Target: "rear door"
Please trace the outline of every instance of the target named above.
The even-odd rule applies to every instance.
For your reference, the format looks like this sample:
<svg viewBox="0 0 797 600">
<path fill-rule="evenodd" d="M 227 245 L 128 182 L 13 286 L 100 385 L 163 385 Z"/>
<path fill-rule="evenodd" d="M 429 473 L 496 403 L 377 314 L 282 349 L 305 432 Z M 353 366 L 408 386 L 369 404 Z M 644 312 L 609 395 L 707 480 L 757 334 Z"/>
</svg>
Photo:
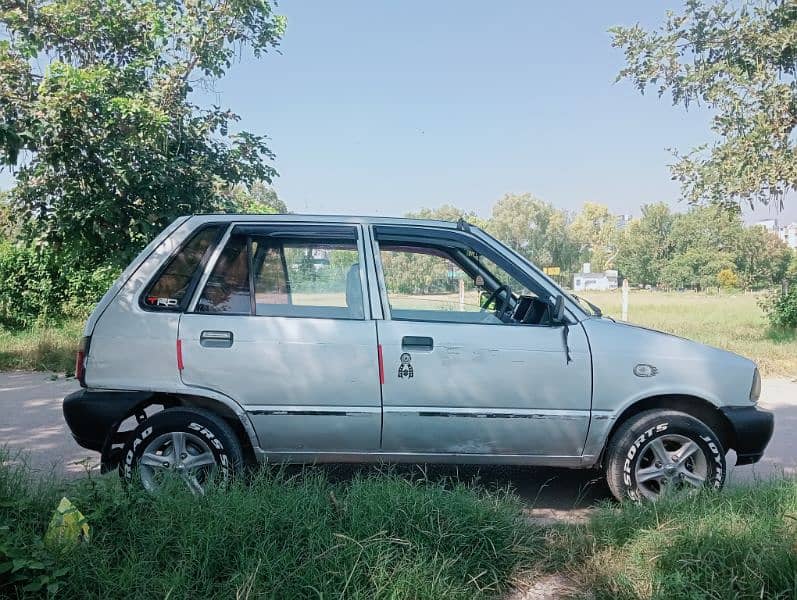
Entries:
<svg viewBox="0 0 797 600">
<path fill-rule="evenodd" d="M 383 387 L 383 452 L 394 453 L 525 456 L 570 457 L 582 455 L 590 418 L 591 372 L 588 342 L 580 325 L 549 324 L 541 313 L 532 323 L 522 324 L 498 315 L 495 306 L 483 311 L 480 305 L 500 285 L 508 285 L 517 293 L 533 294 L 534 283 L 527 275 L 474 238 L 453 230 L 384 226 L 375 228 L 375 253 L 388 315 L 377 326 L 384 361 L 385 379 Z"/>
<path fill-rule="evenodd" d="M 361 227 L 347 224 L 232 225 L 213 258 L 213 264 L 187 313 L 182 316 L 179 331 L 183 362 L 181 374 L 184 384 L 214 390 L 237 400 L 249 413 L 263 450 L 295 454 L 329 452 L 378 451 L 380 438 L 381 409 L 375 323 L 371 320 L 366 291 Z"/>
</svg>

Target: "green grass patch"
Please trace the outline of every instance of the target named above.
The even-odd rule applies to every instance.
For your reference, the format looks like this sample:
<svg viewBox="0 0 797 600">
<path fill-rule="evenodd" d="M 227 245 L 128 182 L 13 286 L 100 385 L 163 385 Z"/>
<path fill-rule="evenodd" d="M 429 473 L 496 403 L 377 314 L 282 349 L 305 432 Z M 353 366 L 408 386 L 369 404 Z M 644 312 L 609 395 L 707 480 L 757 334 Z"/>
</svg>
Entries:
<svg viewBox="0 0 797 600">
<path fill-rule="evenodd" d="M 524 522 L 520 502 L 509 491 L 482 491 L 454 481 L 411 480 L 389 473 L 357 476 L 345 482 L 332 483 L 320 469 L 309 468 L 294 476 L 264 471 L 226 490 L 213 489 L 204 497 L 194 497 L 180 485 L 156 496 L 124 489 L 114 475 L 69 483 L 31 480 L 20 467 L 0 467 L 0 565 L 18 563 L 23 581 L 4 584 L 0 574 L 0 596 L 36 596 L 46 594 L 46 585 L 57 584 L 59 596 L 69 598 L 245 598 L 468 598 L 495 597 L 507 589 L 514 574 L 531 564 L 542 546 L 542 531 Z M 51 515 L 62 495 L 68 496 L 88 520 L 93 532 L 91 541 L 62 553 L 46 549 L 41 542 Z M 37 584 L 42 576 L 47 577 L 43 591 L 24 590 L 24 585 Z"/>
<path fill-rule="evenodd" d="M 85 322 L 73 320 L 58 324 L 37 326 L 31 329 L 19 331 L 10 331 L 0 327 L 0 370 L 38 370 L 72 374 L 74 370 L 75 356 Z"/>
<path fill-rule="evenodd" d="M 501 598 L 516 579 L 529 583 L 542 572 L 560 572 L 575 586 L 575 597 L 623 600 L 685 598 L 696 599 L 797 598 L 797 480 L 785 478 L 688 496 L 673 496 L 652 504 L 603 504 L 587 524 L 540 527 L 526 521 L 520 500 L 507 489 L 486 489 L 451 478 L 433 480 L 371 469 L 339 482 L 331 479 L 324 468 L 304 468 L 293 473 L 264 469 L 224 490 L 212 487 L 204 498 L 192 496 L 179 482 L 155 497 L 122 485 L 114 474 L 68 482 L 31 477 L 24 467 L 0 460 L 0 597 L 38 598 L 54 590 L 63 598 L 416 598 Z M 91 541 L 63 549 L 48 547 L 42 541 L 54 508 L 65 494 L 87 518 L 91 528 Z"/>
<path fill-rule="evenodd" d="M 558 530 L 550 547 L 559 564 L 586 590 L 597 600 L 693 598 L 708 599 L 757 598 L 788 599 L 797 597 L 797 480 L 782 479 L 726 489 L 719 493 L 708 490 L 695 496 L 677 496 L 654 503 L 604 506 L 584 528 Z"/>
</svg>

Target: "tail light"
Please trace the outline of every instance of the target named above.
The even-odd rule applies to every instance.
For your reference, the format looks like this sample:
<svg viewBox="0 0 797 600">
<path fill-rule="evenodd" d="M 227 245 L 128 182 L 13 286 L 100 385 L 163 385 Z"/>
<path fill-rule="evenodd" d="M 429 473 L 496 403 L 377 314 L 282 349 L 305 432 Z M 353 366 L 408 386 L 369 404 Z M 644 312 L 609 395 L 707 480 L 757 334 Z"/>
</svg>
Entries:
<svg viewBox="0 0 797 600">
<path fill-rule="evenodd" d="M 90 337 L 83 337 L 81 341 L 76 355 L 75 372 L 75 376 L 82 387 L 87 387 L 85 379 L 86 375 L 86 360 L 88 355 L 90 342 Z"/>
</svg>

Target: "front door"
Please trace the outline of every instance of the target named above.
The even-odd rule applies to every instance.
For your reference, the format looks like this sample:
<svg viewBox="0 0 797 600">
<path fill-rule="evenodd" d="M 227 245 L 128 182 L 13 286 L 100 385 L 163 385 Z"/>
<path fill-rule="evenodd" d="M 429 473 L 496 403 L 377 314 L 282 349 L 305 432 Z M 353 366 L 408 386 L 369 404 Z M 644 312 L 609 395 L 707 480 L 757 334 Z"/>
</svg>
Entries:
<svg viewBox="0 0 797 600">
<path fill-rule="evenodd" d="M 588 343 L 582 327 L 575 322 L 567 328 L 551 322 L 547 302 L 534 294 L 535 283 L 516 270 L 511 276 L 500 264 L 507 261 L 472 236 L 447 231 L 448 241 L 441 241 L 424 230 L 376 228 L 375 254 L 379 256 L 380 283 L 389 309 L 385 321 L 378 321 L 378 336 L 384 362 L 382 451 L 389 453 L 571 457 L 582 454 L 590 418 L 591 372 Z"/>
<path fill-rule="evenodd" d="M 375 324 L 370 315 L 363 290 L 365 273 L 360 228 L 355 225 L 234 225 L 214 258 L 215 264 L 188 312 L 181 317 L 179 332 L 183 361 L 181 374 L 184 384 L 214 390 L 235 399 L 249 412 L 263 450 L 292 454 L 361 451 L 379 451 L 381 412 Z"/>
</svg>

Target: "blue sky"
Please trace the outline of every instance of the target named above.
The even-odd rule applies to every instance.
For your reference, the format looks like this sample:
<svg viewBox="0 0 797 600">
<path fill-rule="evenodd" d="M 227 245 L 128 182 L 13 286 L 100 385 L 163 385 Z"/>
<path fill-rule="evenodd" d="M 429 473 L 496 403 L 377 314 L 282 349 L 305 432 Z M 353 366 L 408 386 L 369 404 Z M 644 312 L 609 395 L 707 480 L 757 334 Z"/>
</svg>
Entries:
<svg viewBox="0 0 797 600">
<path fill-rule="evenodd" d="M 624 56 L 610 45 L 609 27 L 616 24 L 658 25 L 668 8 L 677 9 L 682 4 L 673 0 L 558 1 L 384 0 L 284 0 L 277 9 L 289 19 L 281 50 L 257 60 L 245 55 L 202 101 L 220 103 L 241 114 L 241 128 L 270 136 L 280 177 L 273 184 L 292 211 L 398 215 L 422 207 L 451 203 L 487 216 L 493 203 L 507 192 L 530 192 L 564 209 L 575 210 L 586 200 L 606 203 L 613 211 L 639 214 L 639 204 L 662 200 L 677 205 L 679 186 L 670 180 L 667 147 L 688 148 L 710 139 L 708 115 L 698 110 L 686 111 L 653 94 L 642 96 L 627 82 L 613 83 Z M 793 210 L 780 220 L 797 217 Z"/>
</svg>

